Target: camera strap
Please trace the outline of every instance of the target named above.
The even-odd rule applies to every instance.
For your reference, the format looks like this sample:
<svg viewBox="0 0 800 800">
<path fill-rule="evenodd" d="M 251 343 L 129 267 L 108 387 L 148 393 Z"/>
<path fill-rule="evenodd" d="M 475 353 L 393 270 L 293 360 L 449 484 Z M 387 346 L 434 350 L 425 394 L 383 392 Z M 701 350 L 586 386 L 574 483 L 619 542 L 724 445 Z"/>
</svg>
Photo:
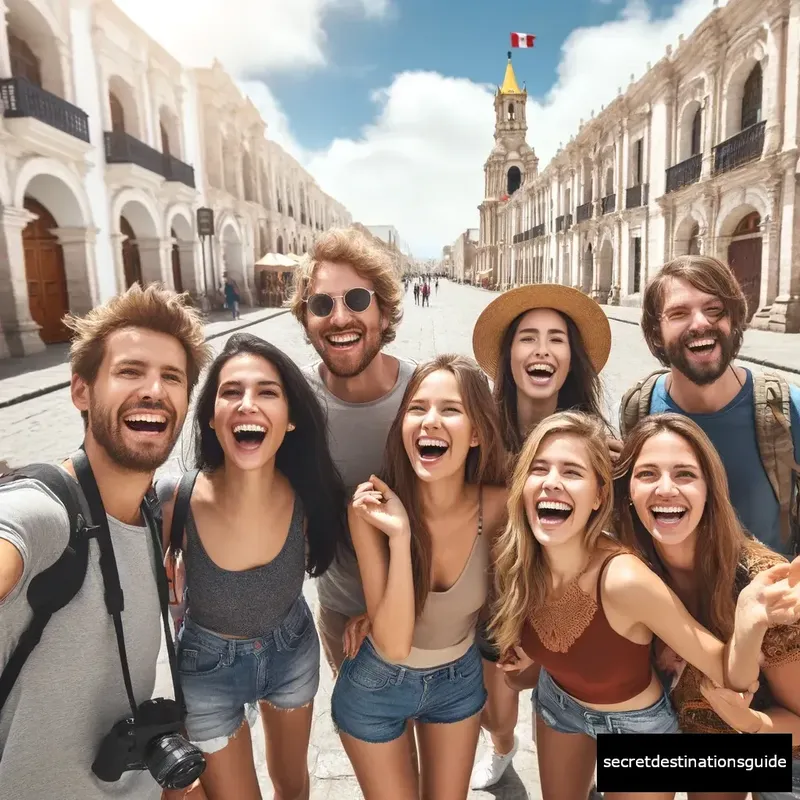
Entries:
<svg viewBox="0 0 800 800">
<path fill-rule="evenodd" d="M 133 715 L 137 717 L 137 704 L 134 696 L 127 655 L 121 614 L 124 609 L 124 597 L 110 533 L 107 516 L 91 465 L 85 451 L 82 447 L 71 459 L 82 490 L 90 509 L 92 520 L 92 535 L 97 539 L 100 552 L 99 563 L 104 583 L 106 607 L 113 620 L 126 692 Z M 163 568 L 162 546 L 153 514 L 146 501 L 142 501 L 142 512 L 151 537 L 155 559 L 155 569 L 157 586 L 175 699 L 181 711 L 181 717 L 185 718 L 185 704 L 178 677 L 175 649 L 170 628 L 168 584 Z"/>
</svg>

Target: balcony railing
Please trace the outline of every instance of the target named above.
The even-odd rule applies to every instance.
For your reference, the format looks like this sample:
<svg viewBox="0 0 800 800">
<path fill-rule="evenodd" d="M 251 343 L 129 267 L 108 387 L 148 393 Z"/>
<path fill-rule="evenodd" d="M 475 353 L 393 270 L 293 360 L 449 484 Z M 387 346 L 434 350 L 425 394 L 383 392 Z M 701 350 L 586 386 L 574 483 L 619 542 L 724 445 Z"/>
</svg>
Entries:
<svg viewBox="0 0 800 800">
<path fill-rule="evenodd" d="M 578 206 L 576 210 L 576 215 L 577 223 L 580 223 L 590 219 L 592 216 L 592 209 L 593 203 L 590 201 Z"/>
<path fill-rule="evenodd" d="M 5 118 L 34 118 L 62 132 L 85 142 L 90 143 L 88 123 L 88 116 L 84 111 L 61 98 L 43 89 L 25 78 L 0 78 L 0 108 Z"/>
<path fill-rule="evenodd" d="M 557 217 L 555 222 L 556 224 L 556 231 L 561 232 L 566 231 L 572 224 L 572 214 L 566 214 Z"/>
<path fill-rule="evenodd" d="M 166 153 L 163 157 L 164 163 L 164 169 L 163 174 L 166 180 L 180 183 L 195 189 L 195 178 L 193 168 L 176 157 Z"/>
<path fill-rule="evenodd" d="M 666 192 L 672 192 L 697 182 L 700 178 L 702 162 L 702 153 L 698 153 L 666 170 Z"/>
<path fill-rule="evenodd" d="M 744 164 L 759 158 L 763 150 L 766 120 L 762 120 L 714 147 L 714 173 L 722 173 L 730 171 Z"/>
<path fill-rule="evenodd" d="M 614 212 L 616 208 L 616 194 L 611 194 L 602 198 L 601 203 L 602 210 L 602 214 L 606 214 Z"/>
<path fill-rule="evenodd" d="M 164 172 L 164 157 L 162 153 L 124 132 L 118 131 L 105 132 L 104 136 L 106 163 L 111 164 L 134 164 L 162 176 Z"/>
<path fill-rule="evenodd" d="M 149 146 L 127 133 L 120 131 L 113 131 L 104 133 L 106 164 L 133 164 L 163 177 L 168 181 L 181 183 L 195 189 L 195 180 L 193 168 L 179 159 L 169 154 L 165 154 Z"/>
<path fill-rule="evenodd" d="M 531 230 L 531 238 L 536 238 L 545 235 L 545 223 L 542 223 L 533 227 Z"/>
<path fill-rule="evenodd" d="M 648 201 L 648 184 L 640 184 L 627 188 L 625 208 L 634 208 L 646 205 Z"/>
</svg>

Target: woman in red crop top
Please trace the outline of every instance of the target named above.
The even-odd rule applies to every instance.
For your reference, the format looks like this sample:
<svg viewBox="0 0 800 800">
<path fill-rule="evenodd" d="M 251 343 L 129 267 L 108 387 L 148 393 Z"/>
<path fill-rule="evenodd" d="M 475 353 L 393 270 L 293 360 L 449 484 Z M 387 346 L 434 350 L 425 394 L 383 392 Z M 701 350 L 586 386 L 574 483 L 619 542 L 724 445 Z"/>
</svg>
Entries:
<svg viewBox="0 0 800 800">
<path fill-rule="evenodd" d="M 520 657 L 515 667 L 529 669 L 532 661 L 541 666 L 535 693 L 539 769 L 543 798 L 584 798 L 593 778 L 596 757 L 596 736 L 600 733 L 677 733 L 677 719 L 650 661 L 650 647 L 654 634 L 717 683 L 744 692 L 757 678 L 760 647 L 765 625 L 794 620 L 800 615 L 800 587 L 790 587 L 779 568 L 754 581 L 739 594 L 731 643 L 728 648 L 693 618 L 671 590 L 641 559 L 603 532 L 610 521 L 613 500 L 611 465 L 602 422 L 579 412 L 563 412 L 547 418 L 529 436 L 514 471 L 508 503 L 509 524 L 498 540 L 495 554 L 496 598 L 491 631 L 504 656 L 516 652 Z M 652 800 L 670 800 L 672 793 L 645 795 Z M 625 795 L 617 793 L 606 797 L 621 800 Z"/>
<path fill-rule="evenodd" d="M 733 631 L 737 595 L 755 578 L 774 565 L 787 564 L 784 559 L 745 533 L 730 502 L 725 469 L 716 450 L 702 430 L 684 415 L 661 414 L 646 418 L 630 432 L 620 462 L 615 498 L 620 540 L 640 553 L 694 614 L 714 634 L 725 641 Z M 800 797 L 800 623 L 770 627 L 764 635 L 762 650 L 764 658 L 759 690 L 740 703 L 737 696 L 715 687 L 698 670 L 657 645 L 660 664 L 670 664 L 671 697 L 682 732 L 696 733 L 788 733 L 792 734 L 794 794 L 760 794 L 761 799 Z M 743 800 L 747 791 L 713 795 L 716 800 Z M 793 570 L 800 574 L 800 559 L 794 559 Z M 691 793 L 688 800 L 702 800 L 703 795 Z"/>
</svg>

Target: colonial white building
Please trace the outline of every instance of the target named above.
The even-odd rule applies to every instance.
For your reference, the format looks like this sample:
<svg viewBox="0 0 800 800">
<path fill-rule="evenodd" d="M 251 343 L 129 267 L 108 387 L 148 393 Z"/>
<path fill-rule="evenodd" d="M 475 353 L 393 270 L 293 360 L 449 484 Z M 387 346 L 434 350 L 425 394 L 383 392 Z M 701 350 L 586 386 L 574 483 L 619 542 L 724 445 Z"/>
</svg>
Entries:
<svg viewBox="0 0 800 800">
<path fill-rule="evenodd" d="M 526 282 L 556 282 L 580 288 L 602 302 L 638 304 L 645 281 L 669 258 L 689 252 L 709 253 L 730 263 L 748 298 L 752 326 L 787 332 L 800 332 L 800 209 L 797 180 L 800 109 L 800 0 L 731 0 L 724 8 L 715 8 L 688 38 L 682 38 L 642 77 L 590 118 L 540 173 L 536 157 L 525 141 L 527 93 L 519 88 L 510 60 L 503 85 L 496 92 L 496 145 L 485 166 L 486 188 L 482 205 L 478 271 L 482 282 L 502 288 Z"/>
<path fill-rule="evenodd" d="M 207 70 L 187 70 L 126 17 L 111 0 L 0 0 L 0 357 L 27 355 L 68 337 L 60 320 L 67 311 L 82 313 L 136 282 L 159 281 L 199 297 L 215 297 L 225 268 L 237 277 L 248 301 L 253 299 L 253 263 L 270 250 L 301 252 L 319 229 L 351 222 L 346 210 L 318 189 L 309 175 L 274 143 L 264 139 L 266 123 L 218 64 Z M 209 207 L 214 213 L 214 231 L 201 248 L 196 210 Z"/>
</svg>

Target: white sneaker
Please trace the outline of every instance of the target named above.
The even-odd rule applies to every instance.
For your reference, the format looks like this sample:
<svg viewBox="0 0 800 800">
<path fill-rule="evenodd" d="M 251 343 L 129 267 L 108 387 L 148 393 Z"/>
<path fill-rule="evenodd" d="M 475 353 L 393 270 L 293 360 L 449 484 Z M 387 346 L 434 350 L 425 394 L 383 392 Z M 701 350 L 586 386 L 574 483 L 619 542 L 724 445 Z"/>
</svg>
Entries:
<svg viewBox="0 0 800 800">
<path fill-rule="evenodd" d="M 504 755 L 498 755 L 492 746 L 474 768 L 471 779 L 471 789 L 486 789 L 498 783 L 513 759 L 518 749 L 518 740 L 515 735 L 513 747 L 510 752 Z"/>
</svg>

